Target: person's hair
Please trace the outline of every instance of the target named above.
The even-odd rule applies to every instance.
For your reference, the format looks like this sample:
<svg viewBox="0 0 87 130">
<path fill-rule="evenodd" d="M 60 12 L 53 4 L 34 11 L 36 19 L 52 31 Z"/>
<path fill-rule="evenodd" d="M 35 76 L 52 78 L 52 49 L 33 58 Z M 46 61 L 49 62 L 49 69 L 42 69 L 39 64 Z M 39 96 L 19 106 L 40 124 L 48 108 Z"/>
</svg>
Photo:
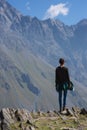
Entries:
<svg viewBox="0 0 87 130">
<path fill-rule="evenodd" d="M 65 62 L 63 58 L 61 58 L 60 57 L 59 62 L 62 66 L 64 63 Z"/>
</svg>

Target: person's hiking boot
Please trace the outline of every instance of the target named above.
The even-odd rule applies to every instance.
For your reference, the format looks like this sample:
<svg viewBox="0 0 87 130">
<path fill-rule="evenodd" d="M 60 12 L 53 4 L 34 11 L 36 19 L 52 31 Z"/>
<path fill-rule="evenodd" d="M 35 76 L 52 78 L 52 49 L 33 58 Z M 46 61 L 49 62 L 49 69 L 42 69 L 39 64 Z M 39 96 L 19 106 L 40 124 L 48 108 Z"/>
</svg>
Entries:
<svg viewBox="0 0 87 130">
<path fill-rule="evenodd" d="M 62 109 L 62 108 L 60 108 L 59 112 L 61 115 Z"/>
<path fill-rule="evenodd" d="M 63 107 L 63 109 L 61 113 L 62 114 L 66 115 L 67 114 L 67 110 L 66 107 Z"/>
<path fill-rule="evenodd" d="M 67 111 L 65 110 L 61 112 L 61 114 L 66 115 L 67 113 Z"/>
<path fill-rule="evenodd" d="M 63 111 L 67 110 L 66 109 L 66 107 L 63 107 Z"/>
</svg>

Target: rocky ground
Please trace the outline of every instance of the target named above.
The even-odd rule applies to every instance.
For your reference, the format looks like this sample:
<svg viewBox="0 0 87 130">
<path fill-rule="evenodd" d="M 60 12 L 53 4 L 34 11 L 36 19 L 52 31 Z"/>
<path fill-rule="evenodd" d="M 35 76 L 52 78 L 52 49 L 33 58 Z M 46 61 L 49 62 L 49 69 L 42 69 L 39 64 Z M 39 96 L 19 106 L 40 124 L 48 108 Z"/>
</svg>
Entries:
<svg viewBox="0 0 87 130">
<path fill-rule="evenodd" d="M 0 112 L 0 130 L 87 130 L 87 112 L 84 108 L 82 109 L 77 108 L 73 108 L 70 110 L 71 109 L 66 109 L 66 111 L 61 113 L 61 115 L 59 112 L 55 111 L 41 112 L 43 111 L 33 112 L 29 112 L 28 110 L 24 109 L 19 109 L 7 108 L 3 108 Z"/>
</svg>

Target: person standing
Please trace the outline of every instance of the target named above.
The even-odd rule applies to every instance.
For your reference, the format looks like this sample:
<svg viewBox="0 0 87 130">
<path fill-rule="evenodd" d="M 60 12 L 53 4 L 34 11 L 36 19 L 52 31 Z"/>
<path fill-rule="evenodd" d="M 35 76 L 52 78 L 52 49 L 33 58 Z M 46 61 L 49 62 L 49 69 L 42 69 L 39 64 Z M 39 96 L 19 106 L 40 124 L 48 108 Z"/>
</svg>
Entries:
<svg viewBox="0 0 87 130">
<path fill-rule="evenodd" d="M 66 102 L 67 92 L 66 85 L 70 86 L 68 85 L 70 85 L 70 80 L 69 75 L 68 68 L 64 66 L 65 61 L 63 60 L 65 59 L 61 58 L 60 57 L 59 62 L 60 65 L 56 68 L 55 73 L 55 79 L 56 91 L 58 92 L 59 98 L 59 108 L 60 110 L 59 111 L 61 112 L 65 110 L 66 108 Z M 62 99 L 63 96 L 63 101 Z"/>
</svg>

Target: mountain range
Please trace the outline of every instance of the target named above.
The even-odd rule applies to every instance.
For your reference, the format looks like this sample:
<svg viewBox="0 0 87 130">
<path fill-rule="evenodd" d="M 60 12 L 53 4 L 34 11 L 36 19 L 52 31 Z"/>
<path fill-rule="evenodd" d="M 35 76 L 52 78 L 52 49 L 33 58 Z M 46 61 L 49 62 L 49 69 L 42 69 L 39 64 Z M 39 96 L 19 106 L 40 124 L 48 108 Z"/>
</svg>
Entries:
<svg viewBox="0 0 87 130">
<path fill-rule="evenodd" d="M 67 98 L 67 105 L 69 107 L 73 105 L 81 107 L 83 106 L 87 108 L 87 99 L 86 101 L 87 93 L 87 44 L 87 19 L 82 20 L 75 25 L 69 26 L 58 20 L 49 19 L 42 21 L 35 17 L 25 16 L 23 15 L 13 7 L 5 0 L 0 0 L 0 108 L 7 107 L 17 107 L 26 108 L 30 110 L 35 109 L 35 110 L 40 109 L 44 110 L 51 109 L 58 109 L 57 94 L 55 90 L 55 68 L 58 64 L 58 59 L 61 57 L 65 58 L 66 64 L 69 68 L 70 77 L 74 85 L 75 91 L 69 93 L 69 98 Z"/>
</svg>

